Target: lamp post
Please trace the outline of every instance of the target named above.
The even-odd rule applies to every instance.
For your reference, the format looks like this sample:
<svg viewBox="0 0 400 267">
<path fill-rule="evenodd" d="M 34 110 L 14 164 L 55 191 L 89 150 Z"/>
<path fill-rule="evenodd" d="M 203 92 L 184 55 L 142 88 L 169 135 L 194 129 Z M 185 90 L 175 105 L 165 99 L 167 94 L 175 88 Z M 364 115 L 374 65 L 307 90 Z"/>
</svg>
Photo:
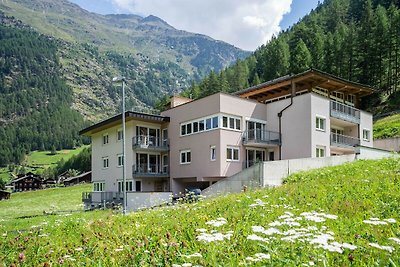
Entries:
<svg viewBox="0 0 400 267">
<path fill-rule="evenodd" d="M 111 80 L 114 82 L 122 82 L 122 130 L 123 134 L 122 141 L 122 148 L 123 166 L 122 170 L 123 180 L 123 214 L 125 215 L 127 211 L 127 205 L 126 184 L 126 167 L 125 138 L 126 127 L 125 126 L 125 81 L 126 81 L 125 77 L 119 76 L 120 77 L 115 77 Z"/>
</svg>

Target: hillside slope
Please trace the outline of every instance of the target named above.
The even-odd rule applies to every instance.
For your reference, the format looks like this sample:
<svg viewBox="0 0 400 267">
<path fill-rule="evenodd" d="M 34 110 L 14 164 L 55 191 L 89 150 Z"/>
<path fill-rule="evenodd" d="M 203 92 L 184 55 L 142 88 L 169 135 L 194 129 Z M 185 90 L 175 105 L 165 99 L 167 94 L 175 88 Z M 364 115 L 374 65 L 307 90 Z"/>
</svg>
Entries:
<svg viewBox="0 0 400 267">
<path fill-rule="evenodd" d="M 178 92 L 190 85 L 191 81 L 201 78 L 212 70 L 220 70 L 240 58 L 244 58 L 248 53 L 226 43 L 214 40 L 206 36 L 178 30 L 169 25 L 164 21 L 154 16 L 143 18 L 136 15 L 100 15 L 83 10 L 77 5 L 64 0 L 10 0 L 0 2 L 0 10 L 6 14 L 20 20 L 25 24 L 32 27 L 37 31 L 61 40 L 59 48 L 62 64 L 69 84 L 74 90 L 75 108 L 91 119 L 115 113 L 119 103 L 119 96 L 110 81 L 113 75 L 124 74 L 128 80 L 128 89 L 130 97 L 128 107 L 144 107 L 151 108 L 160 95 Z"/>
<path fill-rule="evenodd" d="M 14 262 L 31 266 L 45 265 L 61 263 L 77 265 L 138 266 L 193 266 L 313 266 L 395 266 L 400 260 L 400 206 L 399 159 L 387 159 L 379 161 L 359 161 L 349 164 L 302 173 L 288 178 L 287 184 L 278 188 L 267 189 L 204 200 L 193 204 L 185 204 L 134 213 L 124 216 L 106 211 L 78 213 L 66 216 L 37 217 L 26 220 L 8 216 L 0 223 L 0 243 L 0 261 L 8 265 Z M 13 198 L 9 202 L 0 203 L 2 213 L 12 210 Z M 19 229 L 32 229 L 25 232 L 15 232 Z M 63 205 L 55 201 L 54 206 Z M 17 193 L 15 202 L 20 197 Z"/>
</svg>

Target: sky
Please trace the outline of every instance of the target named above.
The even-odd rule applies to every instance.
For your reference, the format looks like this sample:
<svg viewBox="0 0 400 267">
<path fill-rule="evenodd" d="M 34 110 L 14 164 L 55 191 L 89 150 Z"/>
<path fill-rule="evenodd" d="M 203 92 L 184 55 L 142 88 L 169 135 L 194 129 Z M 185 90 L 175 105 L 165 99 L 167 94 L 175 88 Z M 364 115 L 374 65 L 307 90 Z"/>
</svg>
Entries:
<svg viewBox="0 0 400 267">
<path fill-rule="evenodd" d="M 318 5 L 319 0 L 211 0 L 68 0 L 79 5 L 83 8 L 89 11 L 101 14 L 131 13 L 143 16 L 154 15 L 164 20 L 172 26 L 178 29 L 207 35 L 215 39 L 224 41 L 242 49 L 252 51 L 261 45 L 266 43 L 273 35 L 277 35 L 280 31 L 286 29 L 295 23 L 302 17 L 307 14 Z"/>
</svg>

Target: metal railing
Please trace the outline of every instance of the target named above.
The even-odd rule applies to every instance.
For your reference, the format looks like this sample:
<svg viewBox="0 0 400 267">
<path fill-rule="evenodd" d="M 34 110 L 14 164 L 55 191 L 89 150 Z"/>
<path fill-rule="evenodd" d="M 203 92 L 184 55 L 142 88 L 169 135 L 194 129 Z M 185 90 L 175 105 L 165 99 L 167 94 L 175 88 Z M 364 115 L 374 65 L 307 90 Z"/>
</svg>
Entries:
<svg viewBox="0 0 400 267">
<path fill-rule="evenodd" d="M 340 119 L 348 121 L 354 123 L 359 124 L 360 122 L 360 110 L 357 109 L 353 107 L 336 101 L 331 100 L 330 103 L 330 110 L 331 116 Z"/>
<path fill-rule="evenodd" d="M 139 176 L 158 177 L 167 177 L 169 174 L 169 167 L 167 166 L 163 166 L 159 164 L 144 164 L 137 166 L 138 165 L 133 165 L 132 169 L 133 171 L 133 175 L 135 176 Z"/>
<path fill-rule="evenodd" d="M 168 150 L 169 148 L 169 141 L 168 139 L 164 139 L 158 138 L 154 136 L 139 135 L 132 138 L 132 144 L 133 148 L 147 149 L 160 150 Z"/>
<path fill-rule="evenodd" d="M 123 199 L 123 193 L 121 192 L 83 192 L 82 195 L 82 201 L 86 203 L 105 203 L 103 202 L 110 203 L 112 202 L 117 204 L 122 203 Z"/>
<path fill-rule="evenodd" d="M 355 146 L 360 145 L 360 139 L 349 136 L 333 133 L 331 133 L 331 145 L 341 146 L 348 147 L 353 147 Z"/>
<path fill-rule="evenodd" d="M 243 132 L 243 144 L 252 143 L 267 144 L 271 144 L 280 145 L 281 143 L 281 137 L 279 133 L 278 132 L 268 131 L 263 131 L 260 129 L 254 129 L 252 130 L 247 130 Z"/>
</svg>

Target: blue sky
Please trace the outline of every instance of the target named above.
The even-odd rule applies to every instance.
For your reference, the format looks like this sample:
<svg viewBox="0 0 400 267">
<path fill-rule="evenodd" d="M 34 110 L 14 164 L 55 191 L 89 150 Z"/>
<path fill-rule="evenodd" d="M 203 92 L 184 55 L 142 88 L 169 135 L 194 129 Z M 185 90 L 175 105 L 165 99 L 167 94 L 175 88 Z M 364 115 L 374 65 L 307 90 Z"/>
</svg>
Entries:
<svg viewBox="0 0 400 267">
<path fill-rule="evenodd" d="M 104 0 L 69 0 L 92 12 L 101 14 L 132 13 L 144 16 L 152 14 L 157 16 L 163 19 L 176 28 L 179 29 L 208 35 L 216 39 L 225 41 L 246 50 L 253 50 L 270 39 L 273 34 L 277 34 L 280 30 L 285 29 L 292 25 L 318 5 L 319 0 L 220 0 L 218 1 L 212 0 Z"/>
</svg>

